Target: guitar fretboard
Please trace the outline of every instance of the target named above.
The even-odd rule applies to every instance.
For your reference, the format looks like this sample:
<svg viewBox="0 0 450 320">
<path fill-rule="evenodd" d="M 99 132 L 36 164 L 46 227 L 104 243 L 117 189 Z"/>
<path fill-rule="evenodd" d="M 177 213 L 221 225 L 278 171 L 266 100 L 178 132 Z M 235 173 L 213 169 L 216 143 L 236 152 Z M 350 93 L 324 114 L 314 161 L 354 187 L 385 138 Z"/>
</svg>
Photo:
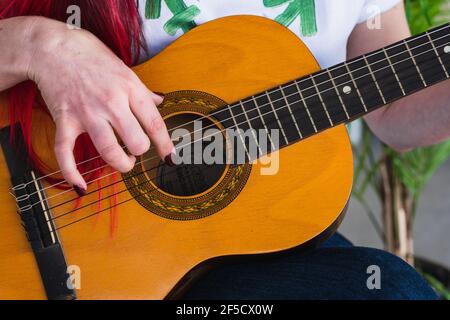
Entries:
<svg viewBox="0 0 450 320">
<path fill-rule="evenodd" d="M 449 78 L 450 70 L 450 24 L 439 27 L 376 51 L 271 89 L 227 106 L 214 114 L 226 128 L 266 130 L 269 136 L 272 129 L 279 130 L 279 146 L 269 145 L 268 150 L 261 153 L 267 153 L 291 144 L 320 132 L 338 125 L 352 121 L 376 109 L 415 92 Z"/>
</svg>

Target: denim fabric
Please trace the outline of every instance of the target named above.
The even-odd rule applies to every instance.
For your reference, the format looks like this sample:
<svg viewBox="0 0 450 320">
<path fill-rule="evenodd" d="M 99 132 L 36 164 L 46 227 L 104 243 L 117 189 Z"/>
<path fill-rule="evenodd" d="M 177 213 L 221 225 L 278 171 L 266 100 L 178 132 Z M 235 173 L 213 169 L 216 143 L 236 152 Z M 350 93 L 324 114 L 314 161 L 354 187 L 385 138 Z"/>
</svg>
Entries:
<svg viewBox="0 0 450 320">
<path fill-rule="evenodd" d="M 300 252 L 291 252 L 254 261 L 239 262 L 225 264 L 211 271 L 195 284 L 185 295 L 184 299 L 321 299 L 437 299 L 436 294 L 418 272 L 405 262 L 396 256 L 381 250 L 368 248 L 355 247 L 341 235 L 336 234 L 317 249 Z M 367 280 L 372 273 L 368 274 L 366 269 L 373 264 L 380 267 L 380 289 L 368 289 Z"/>
</svg>

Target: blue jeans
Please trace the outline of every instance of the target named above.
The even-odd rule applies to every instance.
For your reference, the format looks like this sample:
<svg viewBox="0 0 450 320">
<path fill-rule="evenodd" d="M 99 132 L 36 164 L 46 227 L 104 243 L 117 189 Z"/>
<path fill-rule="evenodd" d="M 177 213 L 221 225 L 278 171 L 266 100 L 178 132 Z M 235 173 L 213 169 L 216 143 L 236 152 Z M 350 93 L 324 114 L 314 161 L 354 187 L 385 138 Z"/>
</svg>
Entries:
<svg viewBox="0 0 450 320">
<path fill-rule="evenodd" d="M 436 299 L 437 296 L 424 279 L 412 267 L 396 256 L 381 250 L 368 248 L 355 247 L 341 235 L 336 234 L 317 249 L 300 252 L 291 252 L 265 258 L 250 262 L 229 263 L 212 270 L 196 283 L 185 295 L 184 299 L 339 299 Z M 372 265 L 377 265 L 380 269 L 380 289 L 368 289 L 367 279 L 372 275 L 367 273 L 367 268 Z"/>
</svg>

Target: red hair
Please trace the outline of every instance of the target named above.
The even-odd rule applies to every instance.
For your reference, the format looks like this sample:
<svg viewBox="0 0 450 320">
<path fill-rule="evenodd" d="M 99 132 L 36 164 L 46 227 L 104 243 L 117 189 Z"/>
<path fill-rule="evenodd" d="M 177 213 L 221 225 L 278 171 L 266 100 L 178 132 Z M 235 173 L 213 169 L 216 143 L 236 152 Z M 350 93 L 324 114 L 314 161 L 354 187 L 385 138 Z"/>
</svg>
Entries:
<svg viewBox="0 0 450 320">
<path fill-rule="evenodd" d="M 141 24 L 135 0 L 11 0 L 10 3 L 0 8 L 0 19 L 18 16 L 42 16 L 61 21 L 66 22 L 69 16 L 66 11 L 69 6 L 76 5 L 81 9 L 81 27 L 89 31 L 95 35 L 129 66 L 137 62 L 142 48 L 144 49 Z M 29 161 L 34 168 L 42 173 L 46 167 L 33 150 L 31 143 L 31 130 L 32 112 L 34 107 L 42 107 L 42 103 L 36 86 L 32 81 L 27 81 L 10 88 L 7 92 L 7 97 L 11 127 L 14 131 L 14 125 L 18 124 L 22 132 L 29 156 Z M 87 134 L 78 137 L 74 152 L 77 163 L 99 156 Z M 103 166 L 104 162 L 99 158 L 95 161 L 89 161 L 79 166 L 81 173 Z M 88 180 L 98 177 L 100 170 L 86 178 Z"/>
</svg>

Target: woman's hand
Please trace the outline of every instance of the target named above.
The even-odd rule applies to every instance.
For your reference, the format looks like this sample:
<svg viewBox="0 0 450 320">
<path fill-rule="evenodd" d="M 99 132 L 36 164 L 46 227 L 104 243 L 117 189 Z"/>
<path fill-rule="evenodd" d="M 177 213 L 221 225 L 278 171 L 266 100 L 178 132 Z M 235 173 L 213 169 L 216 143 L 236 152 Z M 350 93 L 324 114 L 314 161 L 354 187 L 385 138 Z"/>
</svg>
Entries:
<svg viewBox="0 0 450 320">
<path fill-rule="evenodd" d="M 141 155 L 149 149 L 151 140 L 162 159 L 171 154 L 174 147 L 168 133 L 164 122 L 157 109 L 163 98 L 149 91 L 134 73 L 108 48 L 92 34 L 83 30 L 69 30 L 64 23 L 38 18 L 32 29 L 35 52 L 31 57 L 28 69 L 28 77 L 36 83 L 56 124 L 55 154 L 64 178 L 82 193 L 88 188 L 85 181 L 77 168 L 73 153 L 76 138 L 84 132 L 88 133 L 102 158 L 114 168 L 122 172 L 127 172 L 133 168 L 136 156 Z M 115 130 L 132 155 L 127 155 L 116 139 Z"/>
</svg>

